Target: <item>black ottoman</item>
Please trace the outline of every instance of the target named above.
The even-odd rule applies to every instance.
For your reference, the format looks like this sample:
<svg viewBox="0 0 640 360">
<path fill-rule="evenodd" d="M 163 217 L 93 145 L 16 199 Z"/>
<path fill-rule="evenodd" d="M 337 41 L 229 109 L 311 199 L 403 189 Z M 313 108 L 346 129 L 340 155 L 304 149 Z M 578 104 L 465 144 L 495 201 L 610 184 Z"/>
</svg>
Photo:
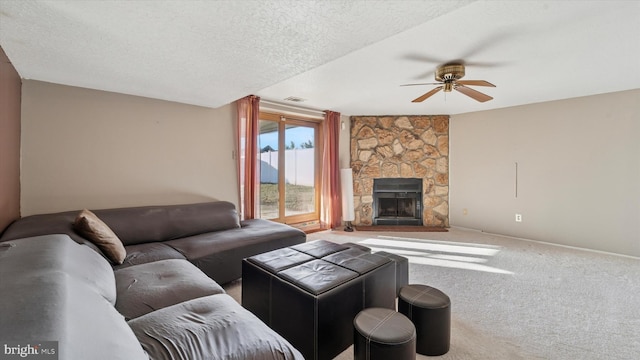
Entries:
<svg viewBox="0 0 640 360">
<path fill-rule="evenodd" d="M 360 311 L 368 307 L 381 307 L 395 310 L 396 293 L 395 288 L 395 263 L 386 257 L 370 253 L 359 248 L 336 244 L 322 239 L 242 259 L 242 305 L 255 314 L 299 350 L 307 360 L 331 360 L 351 345 L 353 340 L 353 320 Z"/>
<path fill-rule="evenodd" d="M 383 251 L 379 251 L 374 253 L 378 255 L 384 256 L 394 261 L 396 270 L 396 296 L 398 296 L 402 287 L 408 284 L 409 277 L 408 272 L 408 258 L 395 254 Z"/>
<path fill-rule="evenodd" d="M 412 321 L 415 326 L 417 335 L 417 340 L 416 349 L 417 353 L 430 356 L 437 356 L 445 354 L 449 351 L 450 343 L 450 300 L 448 296 L 439 290 L 425 285 L 412 284 L 403 287 L 400 291 L 398 302 L 398 311 L 406 316 Z"/>
<path fill-rule="evenodd" d="M 416 332 L 413 323 L 405 316 L 393 310 L 382 308 L 368 308 L 358 313 L 354 320 L 354 360 L 385 360 L 389 359 L 398 360 L 415 360 L 416 354 Z"/>
<path fill-rule="evenodd" d="M 355 272 L 359 274 L 363 284 L 364 301 L 362 309 L 372 307 L 381 307 L 396 310 L 396 296 L 395 281 L 396 271 L 394 262 L 386 257 L 363 251 L 357 248 L 350 248 L 350 249 L 329 255 L 322 258 L 324 260 Z"/>
<path fill-rule="evenodd" d="M 360 244 L 349 242 L 342 244 L 350 248 L 355 248 L 361 250 L 365 252 L 371 252 L 371 250 L 370 248 Z"/>
</svg>

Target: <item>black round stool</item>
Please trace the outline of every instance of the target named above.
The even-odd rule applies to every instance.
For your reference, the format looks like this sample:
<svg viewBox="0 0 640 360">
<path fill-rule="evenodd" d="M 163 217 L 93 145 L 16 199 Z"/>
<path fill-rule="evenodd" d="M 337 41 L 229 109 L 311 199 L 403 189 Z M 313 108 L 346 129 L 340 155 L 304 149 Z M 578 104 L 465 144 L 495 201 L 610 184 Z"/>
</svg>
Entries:
<svg viewBox="0 0 640 360">
<path fill-rule="evenodd" d="M 398 311 L 408 317 L 415 325 L 417 336 L 416 350 L 419 354 L 431 356 L 443 355 L 449 351 L 450 343 L 450 298 L 440 290 L 425 285 L 411 284 L 401 288 L 398 301 Z"/>
<path fill-rule="evenodd" d="M 367 308 L 358 313 L 354 320 L 354 360 L 386 360 L 390 359 L 399 360 L 415 360 L 416 354 L 416 332 L 413 323 L 405 316 L 393 310 L 384 308 Z"/>
</svg>

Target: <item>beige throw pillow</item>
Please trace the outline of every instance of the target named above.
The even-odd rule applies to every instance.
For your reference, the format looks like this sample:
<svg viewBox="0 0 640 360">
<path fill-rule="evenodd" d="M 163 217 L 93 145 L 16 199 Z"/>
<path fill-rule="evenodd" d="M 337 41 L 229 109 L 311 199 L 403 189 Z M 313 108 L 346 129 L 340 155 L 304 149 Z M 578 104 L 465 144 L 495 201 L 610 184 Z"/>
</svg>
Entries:
<svg viewBox="0 0 640 360">
<path fill-rule="evenodd" d="M 122 264 L 126 256 L 126 251 L 121 241 L 111 229 L 91 211 L 84 209 L 77 216 L 73 225 L 75 231 L 92 242 L 115 264 Z"/>
</svg>

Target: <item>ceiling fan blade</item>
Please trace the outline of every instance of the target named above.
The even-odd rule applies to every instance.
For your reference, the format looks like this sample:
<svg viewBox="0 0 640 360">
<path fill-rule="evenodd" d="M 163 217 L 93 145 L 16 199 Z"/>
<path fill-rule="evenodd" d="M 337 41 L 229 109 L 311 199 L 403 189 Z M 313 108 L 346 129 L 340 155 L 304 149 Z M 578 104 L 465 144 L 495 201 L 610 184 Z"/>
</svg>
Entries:
<svg viewBox="0 0 640 360">
<path fill-rule="evenodd" d="M 466 87 L 463 85 L 458 85 L 454 87 L 454 89 L 480 102 L 485 102 L 493 99 L 492 97 L 482 93 L 470 88 Z"/>
<path fill-rule="evenodd" d="M 513 28 L 509 28 L 508 31 L 496 31 L 491 34 L 487 37 L 483 39 L 478 39 L 472 47 L 467 49 L 468 50 L 459 55 L 463 59 L 473 58 L 477 56 L 476 55 L 481 53 L 514 37 L 519 32 Z M 499 66 L 501 63 L 482 63 L 476 62 L 472 63 L 470 62 L 465 65 L 472 66 L 483 66 L 487 67 L 494 66 Z"/>
<path fill-rule="evenodd" d="M 440 82 L 437 82 L 433 83 L 415 83 L 399 85 L 402 86 L 413 86 L 430 85 L 440 85 L 444 84 Z"/>
<path fill-rule="evenodd" d="M 410 53 L 402 56 L 402 59 L 419 62 L 428 63 L 432 63 L 436 64 L 441 63 L 445 60 L 444 59 L 433 57 L 427 55 L 416 53 Z"/>
<path fill-rule="evenodd" d="M 427 64 L 429 63 L 438 64 L 443 62 L 445 60 L 427 55 L 415 53 L 405 54 L 405 55 L 400 58 L 411 61 L 415 62 L 419 62 Z M 434 74 L 434 70 L 430 70 L 419 74 L 412 78 L 416 80 L 421 80 L 427 78 L 433 78 Z"/>
<path fill-rule="evenodd" d="M 486 81 L 482 80 L 458 80 L 457 83 L 461 85 L 481 86 L 496 87 L 496 86 Z"/>
<path fill-rule="evenodd" d="M 461 64 L 472 67 L 494 67 L 504 65 L 508 62 L 489 62 L 465 61 L 464 59 L 469 57 L 478 51 L 478 49 L 472 49 L 471 51 L 466 53 L 460 58 L 451 59 L 441 58 L 432 57 L 427 55 L 415 53 L 407 54 L 401 57 L 402 59 L 417 62 L 438 64 L 451 63 Z M 486 48 L 486 45 L 481 48 Z"/>
<path fill-rule="evenodd" d="M 433 70 L 425 72 L 424 72 L 413 77 L 412 79 L 415 80 L 422 80 L 430 78 L 433 79 L 435 74 L 435 71 Z"/>
<path fill-rule="evenodd" d="M 443 86 L 439 86 L 435 88 L 421 96 L 413 100 L 412 102 L 421 102 L 433 95 L 439 91 L 443 89 Z"/>
</svg>

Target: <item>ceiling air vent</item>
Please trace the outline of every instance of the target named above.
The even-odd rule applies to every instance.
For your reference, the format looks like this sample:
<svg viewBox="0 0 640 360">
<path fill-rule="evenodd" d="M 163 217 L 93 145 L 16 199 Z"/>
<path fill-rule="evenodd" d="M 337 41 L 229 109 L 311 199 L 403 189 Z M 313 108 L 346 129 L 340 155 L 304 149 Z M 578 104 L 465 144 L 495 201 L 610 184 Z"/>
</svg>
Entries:
<svg viewBox="0 0 640 360">
<path fill-rule="evenodd" d="M 305 99 L 293 96 L 291 96 L 284 99 L 285 101 L 298 102 L 303 102 L 307 100 Z"/>
</svg>

